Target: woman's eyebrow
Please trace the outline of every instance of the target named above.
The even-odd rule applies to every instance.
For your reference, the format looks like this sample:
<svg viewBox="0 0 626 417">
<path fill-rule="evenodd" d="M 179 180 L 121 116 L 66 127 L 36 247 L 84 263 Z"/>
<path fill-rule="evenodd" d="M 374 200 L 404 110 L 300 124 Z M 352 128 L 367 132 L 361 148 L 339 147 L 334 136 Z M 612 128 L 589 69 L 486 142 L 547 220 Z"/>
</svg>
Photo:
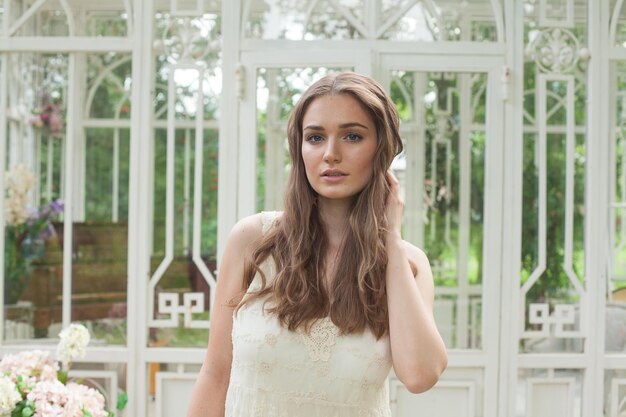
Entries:
<svg viewBox="0 0 626 417">
<path fill-rule="evenodd" d="M 368 130 L 367 126 L 357 122 L 350 122 L 339 125 L 339 128 L 345 129 L 346 128 L 359 127 Z M 321 126 L 317 125 L 309 125 L 305 127 L 304 126 L 303 130 L 313 130 L 322 131 L 326 130 Z"/>
<path fill-rule="evenodd" d="M 347 123 L 339 125 L 340 128 L 345 128 L 358 127 L 362 128 L 366 130 L 368 129 L 367 126 L 357 122 L 350 122 L 348 123 Z"/>
</svg>

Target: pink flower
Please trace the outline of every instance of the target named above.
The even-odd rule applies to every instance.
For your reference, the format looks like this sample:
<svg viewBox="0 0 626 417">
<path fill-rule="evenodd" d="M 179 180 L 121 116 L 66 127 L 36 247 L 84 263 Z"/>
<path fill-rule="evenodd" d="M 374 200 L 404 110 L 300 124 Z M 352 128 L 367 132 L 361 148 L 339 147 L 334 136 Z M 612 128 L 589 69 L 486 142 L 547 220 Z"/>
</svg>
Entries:
<svg viewBox="0 0 626 417">
<path fill-rule="evenodd" d="M 42 119 L 37 115 L 30 117 L 30 123 L 34 126 L 40 128 L 44 127 L 44 123 Z"/>
<path fill-rule="evenodd" d="M 59 374 L 59 366 L 48 351 L 32 350 L 4 356 L 0 362 L 0 417 L 5 417 L 17 410 L 16 405 L 24 398 L 30 402 L 23 403 L 20 407 L 25 407 L 22 412 L 33 412 L 32 417 L 82 417 L 86 416 L 97 417 L 108 417 L 109 413 L 106 409 L 105 398 L 99 391 L 84 385 L 72 382 L 64 384 L 67 374 L 62 379 Z M 71 360 L 84 354 L 84 350 L 90 338 L 88 330 L 84 326 L 73 324 L 61 332 L 60 337 L 61 353 Z"/>
<path fill-rule="evenodd" d="M 47 123 L 48 129 L 49 127 L 50 132 L 55 133 L 62 131 L 63 127 L 63 121 L 60 114 L 54 111 L 49 114 L 49 117 Z"/>
<path fill-rule="evenodd" d="M 37 350 L 21 352 L 13 355 L 5 355 L 0 362 L 0 373 L 8 374 L 13 382 L 17 384 L 18 376 L 22 377 L 25 384 L 25 391 L 28 392 L 30 388 L 40 381 L 55 381 L 57 377 L 58 365 L 52 358 L 49 352 Z"/>
<path fill-rule="evenodd" d="M 87 411 L 94 417 L 107 417 L 108 413 L 105 409 L 105 398 L 101 393 L 94 389 L 80 384 L 68 383 L 67 388 L 70 394 L 68 403 L 65 408 L 68 410 L 78 410 L 81 412 L 78 416 L 82 416 L 82 411 L 83 409 Z"/>
<path fill-rule="evenodd" d="M 67 387 L 56 379 L 52 381 L 41 381 L 37 383 L 31 392 L 27 395 L 27 399 L 35 403 L 35 412 L 33 417 L 75 417 L 64 412 L 65 406 L 69 399 L 70 393 Z M 75 416 L 80 417 L 80 415 Z"/>
</svg>

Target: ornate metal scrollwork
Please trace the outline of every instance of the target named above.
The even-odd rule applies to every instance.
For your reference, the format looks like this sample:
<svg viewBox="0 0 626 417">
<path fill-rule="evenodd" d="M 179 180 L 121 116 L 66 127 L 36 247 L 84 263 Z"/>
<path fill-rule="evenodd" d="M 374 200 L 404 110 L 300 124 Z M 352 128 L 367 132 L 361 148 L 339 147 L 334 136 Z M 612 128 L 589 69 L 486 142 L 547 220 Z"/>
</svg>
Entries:
<svg viewBox="0 0 626 417">
<path fill-rule="evenodd" d="M 163 32 L 160 46 L 164 49 L 169 60 L 173 62 L 192 61 L 207 61 L 211 53 L 220 49 L 218 38 L 210 35 L 214 28 L 210 27 L 210 23 L 201 19 L 181 18 L 173 18 Z"/>
<path fill-rule="evenodd" d="M 572 32 L 566 29 L 558 28 L 548 28 L 539 31 L 536 35 L 529 43 L 527 49 L 527 53 L 535 62 L 541 71 L 547 73 L 567 73 L 573 71 L 580 60 L 589 58 L 589 51 L 585 48 L 581 48 L 577 38 Z"/>
<path fill-rule="evenodd" d="M 170 318 L 155 321 L 155 327 L 178 327 L 179 315 L 183 314 L 184 328 L 209 328 L 208 320 L 194 320 L 192 315 L 204 312 L 204 294 L 195 292 L 183 293 L 183 305 L 179 304 L 179 294 L 175 293 L 160 293 L 158 297 L 158 314 L 168 314 Z"/>
</svg>

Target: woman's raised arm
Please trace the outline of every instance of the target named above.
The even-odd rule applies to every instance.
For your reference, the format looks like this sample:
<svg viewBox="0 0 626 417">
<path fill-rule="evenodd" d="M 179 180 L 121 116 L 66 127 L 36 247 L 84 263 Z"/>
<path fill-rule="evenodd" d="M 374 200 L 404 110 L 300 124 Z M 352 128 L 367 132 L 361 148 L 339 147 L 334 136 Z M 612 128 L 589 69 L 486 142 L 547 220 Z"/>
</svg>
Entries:
<svg viewBox="0 0 626 417">
<path fill-rule="evenodd" d="M 438 380 L 440 375 L 447 366 L 447 354 L 445 345 L 437 329 L 433 314 L 434 294 L 434 285 L 430 264 L 424 252 L 409 243 L 402 240 L 400 233 L 404 203 L 399 190 L 399 183 L 393 174 L 387 173 L 390 190 L 387 201 L 387 213 L 389 229 L 387 233 L 386 242 L 388 260 L 386 278 L 389 318 L 390 345 L 394 370 L 400 381 L 413 393 L 423 392 L 431 388 Z M 417 267 L 417 273 L 414 277 L 409 261 Z"/>
</svg>

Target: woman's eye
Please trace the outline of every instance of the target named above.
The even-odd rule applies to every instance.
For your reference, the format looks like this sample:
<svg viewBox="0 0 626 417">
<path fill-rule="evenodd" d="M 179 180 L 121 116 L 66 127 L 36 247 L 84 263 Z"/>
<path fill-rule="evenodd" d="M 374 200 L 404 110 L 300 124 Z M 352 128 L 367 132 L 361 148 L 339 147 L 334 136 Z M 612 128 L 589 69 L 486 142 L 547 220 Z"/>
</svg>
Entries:
<svg viewBox="0 0 626 417">
<path fill-rule="evenodd" d="M 355 133 L 349 133 L 346 137 L 348 141 L 357 141 L 361 139 L 362 137 L 359 135 Z"/>
<path fill-rule="evenodd" d="M 309 142 L 318 142 L 322 141 L 322 137 L 318 135 L 312 135 L 306 138 L 308 139 L 305 139 Z"/>
</svg>

